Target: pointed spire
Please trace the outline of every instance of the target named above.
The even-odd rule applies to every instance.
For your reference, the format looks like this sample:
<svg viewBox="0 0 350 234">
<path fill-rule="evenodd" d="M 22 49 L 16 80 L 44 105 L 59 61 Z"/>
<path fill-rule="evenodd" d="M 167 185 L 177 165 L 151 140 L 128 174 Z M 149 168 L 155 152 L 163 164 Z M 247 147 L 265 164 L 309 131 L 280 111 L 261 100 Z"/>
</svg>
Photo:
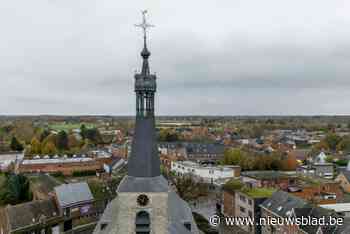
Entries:
<svg viewBox="0 0 350 234">
<path fill-rule="evenodd" d="M 144 41 L 143 49 L 141 53 L 143 60 L 142 70 L 140 74 L 135 74 L 135 83 L 136 103 L 136 119 L 135 130 L 132 145 L 131 154 L 128 161 L 128 176 L 139 177 L 153 177 L 160 176 L 160 161 L 158 153 L 155 125 L 154 110 L 154 98 L 156 90 L 156 76 L 150 74 L 148 60 L 150 53 L 147 48 L 146 29 L 151 26 L 146 23 L 145 15 L 146 11 L 143 11 L 143 23 L 137 26 L 142 28 L 144 33 L 143 37 Z"/>
<path fill-rule="evenodd" d="M 147 48 L 147 28 L 151 27 L 155 27 L 152 25 L 147 23 L 146 18 L 146 16 L 147 10 L 144 10 L 143 12 L 142 10 L 143 20 L 141 24 L 137 24 L 134 26 L 139 27 L 143 29 L 144 36 L 143 34 L 144 44 L 144 45 L 141 55 L 143 58 L 142 72 L 140 73 L 143 75 L 149 75 L 150 73 L 149 65 L 148 63 L 148 59 L 150 55 L 150 53 Z"/>
<path fill-rule="evenodd" d="M 142 70 L 141 74 L 145 76 L 149 75 L 150 74 L 150 70 L 149 66 L 148 59 L 150 55 L 150 53 L 147 48 L 146 39 L 146 35 L 144 35 L 144 47 L 141 53 L 141 55 L 143 58 Z"/>
</svg>

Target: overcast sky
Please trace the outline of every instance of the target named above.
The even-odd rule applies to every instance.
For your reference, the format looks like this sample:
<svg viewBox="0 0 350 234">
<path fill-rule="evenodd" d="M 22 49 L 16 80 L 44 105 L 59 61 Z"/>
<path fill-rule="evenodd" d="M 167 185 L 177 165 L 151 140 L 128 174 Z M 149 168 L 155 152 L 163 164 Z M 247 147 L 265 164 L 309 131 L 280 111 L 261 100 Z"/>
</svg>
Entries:
<svg viewBox="0 0 350 234">
<path fill-rule="evenodd" d="M 141 68 L 142 31 L 132 25 L 141 22 L 141 9 L 149 9 L 149 22 L 156 25 L 150 32 L 149 48 L 152 54 L 150 58 L 151 71 L 157 74 L 158 89 L 156 101 L 157 115 L 229 115 L 350 114 L 350 0 L 202 0 L 198 1 L 178 0 L 174 1 L 154 0 L 145 1 L 135 0 L 7 0 L 0 3 L 0 114 L 96 114 L 133 115 L 135 111 L 133 87 L 134 71 Z"/>
</svg>

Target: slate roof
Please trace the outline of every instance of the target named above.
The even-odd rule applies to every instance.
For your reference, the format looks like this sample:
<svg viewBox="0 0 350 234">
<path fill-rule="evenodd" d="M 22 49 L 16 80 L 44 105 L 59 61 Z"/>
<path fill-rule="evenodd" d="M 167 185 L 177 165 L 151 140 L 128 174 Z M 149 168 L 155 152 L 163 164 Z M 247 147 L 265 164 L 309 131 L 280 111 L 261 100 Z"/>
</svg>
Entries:
<svg viewBox="0 0 350 234">
<path fill-rule="evenodd" d="M 296 217 L 309 217 L 307 216 L 318 218 L 325 217 L 326 223 L 329 216 L 335 217 L 339 217 L 334 211 L 315 206 L 309 204 L 304 200 L 282 191 L 276 191 L 272 196 L 272 197 L 264 201 L 260 206 L 264 208 L 283 218 L 287 218 L 293 215 Z M 341 234 L 350 233 L 350 219 L 345 217 L 343 225 L 335 226 L 327 225 L 323 226 L 311 225 L 301 225 L 298 227 L 306 233 L 311 234 L 316 234 L 319 229 L 321 229 L 323 234 Z"/>
<path fill-rule="evenodd" d="M 307 202 L 302 199 L 283 191 L 278 191 L 274 193 L 273 193 L 272 197 L 264 201 L 260 206 L 276 214 L 281 217 L 289 217 L 287 212 L 291 212 L 293 208 L 300 208 L 307 207 L 309 206 Z"/>
<path fill-rule="evenodd" d="M 87 183 L 86 182 L 82 182 L 80 183 L 64 184 L 57 187 L 55 187 L 55 191 L 58 202 L 60 207 L 63 208 L 71 206 L 80 204 L 91 201 L 94 199 L 89 187 Z"/>
<path fill-rule="evenodd" d="M 156 139 L 155 126 L 154 117 L 150 117 L 146 118 L 142 117 L 137 117 L 136 120 L 135 130 L 135 134 L 133 139 L 132 146 L 131 155 L 128 161 L 128 175 L 138 177 L 154 177 L 160 175 L 160 160 L 158 154 L 158 149 Z"/>
<path fill-rule="evenodd" d="M 186 148 L 188 154 L 223 154 L 225 149 L 224 145 L 218 144 L 214 144 L 196 143 L 184 143 L 184 145 Z"/>
<path fill-rule="evenodd" d="M 58 217 L 59 213 L 57 208 L 53 200 L 39 200 L 12 206 L 6 207 L 4 211 L 7 215 L 10 226 L 9 229 L 13 231 L 13 230 L 37 223 L 39 222 L 40 218 L 47 218 Z"/>
<path fill-rule="evenodd" d="M 163 176 L 151 177 L 144 177 L 146 178 L 141 177 L 125 176 L 118 187 L 118 192 L 168 192 L 169 188 L 168 187 L 168 183 L 164 177 Z"/>
<path fill-rule="evenodd" d="M 326 217 L 326 221 L 327 221 L 329 216 L 338 217 L 332 210 L 328 210 L 320 207 L 309 207 L 307 208 L 295 208 L 294 211 L 296 217 L 303 217 L 301 216 L 308 217 L 313 217 L 317 218 Z M 325 234 L 329 234 L 334 233 L 334 232 L 337 228 L 336 226 L 324 225 L 325 226 L 311 225 L 300 225 L 299 228 L 309 234 L 316 234 L 320 227 L 322 229 L 322 233 Z"/>
<path fill-rule="evenodd" d="M 346 234 L 350 233 L 350 218 L 346 217 L 343 220 L 343 225 L 337 226 L 337 228 L 335 232 L 333 233 L 340 234 Z"/>
</svg>

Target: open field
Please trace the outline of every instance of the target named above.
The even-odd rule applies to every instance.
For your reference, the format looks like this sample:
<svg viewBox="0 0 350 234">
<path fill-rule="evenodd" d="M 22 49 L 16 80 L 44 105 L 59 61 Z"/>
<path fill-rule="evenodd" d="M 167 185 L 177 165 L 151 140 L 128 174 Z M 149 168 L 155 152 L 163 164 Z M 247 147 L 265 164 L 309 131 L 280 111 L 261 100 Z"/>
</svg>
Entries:
<svg viewBox="0 0 350 234">
<path fill-rule="evenodd" d="M 85 128 L 93 128 L 96 126 L 93 124 L 89 123 L 67 123 L 61 122 L 63 123 L 57 123 L 49 124 L 49 128 L 57 131 L 61 131 L 61 130 L 65 131 L 69 131 L 73 129 L 79 129 L 81 126 L 83 124 L 87 127 Z"/>
</svg>

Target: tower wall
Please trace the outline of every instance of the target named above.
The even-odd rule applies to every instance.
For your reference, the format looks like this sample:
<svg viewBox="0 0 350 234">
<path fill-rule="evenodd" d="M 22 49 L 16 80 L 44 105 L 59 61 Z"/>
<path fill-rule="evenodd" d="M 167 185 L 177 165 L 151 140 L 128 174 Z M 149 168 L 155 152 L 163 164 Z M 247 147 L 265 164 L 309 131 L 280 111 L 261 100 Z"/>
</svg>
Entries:
<svg viewBox="0 0 350 234">
<path fill-rule="evenodd" d="M 135 230 L 136 226 L 135 222 L 136 218 L 136 214 L 140 211 L 144 211 L 148 212 L 150 216 L 151 225 L 151 234 L 168 234 L 168 193 L 142 193 L 148 196 L 150 202 L 145 206 L 140 206 L 137 202 L 137 197 L 141 194 L 139 193 L 119 193 L 117 199 L 119 204 L 117 218 L 117 224 L 114 228 L 110 233 L 127 234 L 135 234 Z"/>
</svg>

